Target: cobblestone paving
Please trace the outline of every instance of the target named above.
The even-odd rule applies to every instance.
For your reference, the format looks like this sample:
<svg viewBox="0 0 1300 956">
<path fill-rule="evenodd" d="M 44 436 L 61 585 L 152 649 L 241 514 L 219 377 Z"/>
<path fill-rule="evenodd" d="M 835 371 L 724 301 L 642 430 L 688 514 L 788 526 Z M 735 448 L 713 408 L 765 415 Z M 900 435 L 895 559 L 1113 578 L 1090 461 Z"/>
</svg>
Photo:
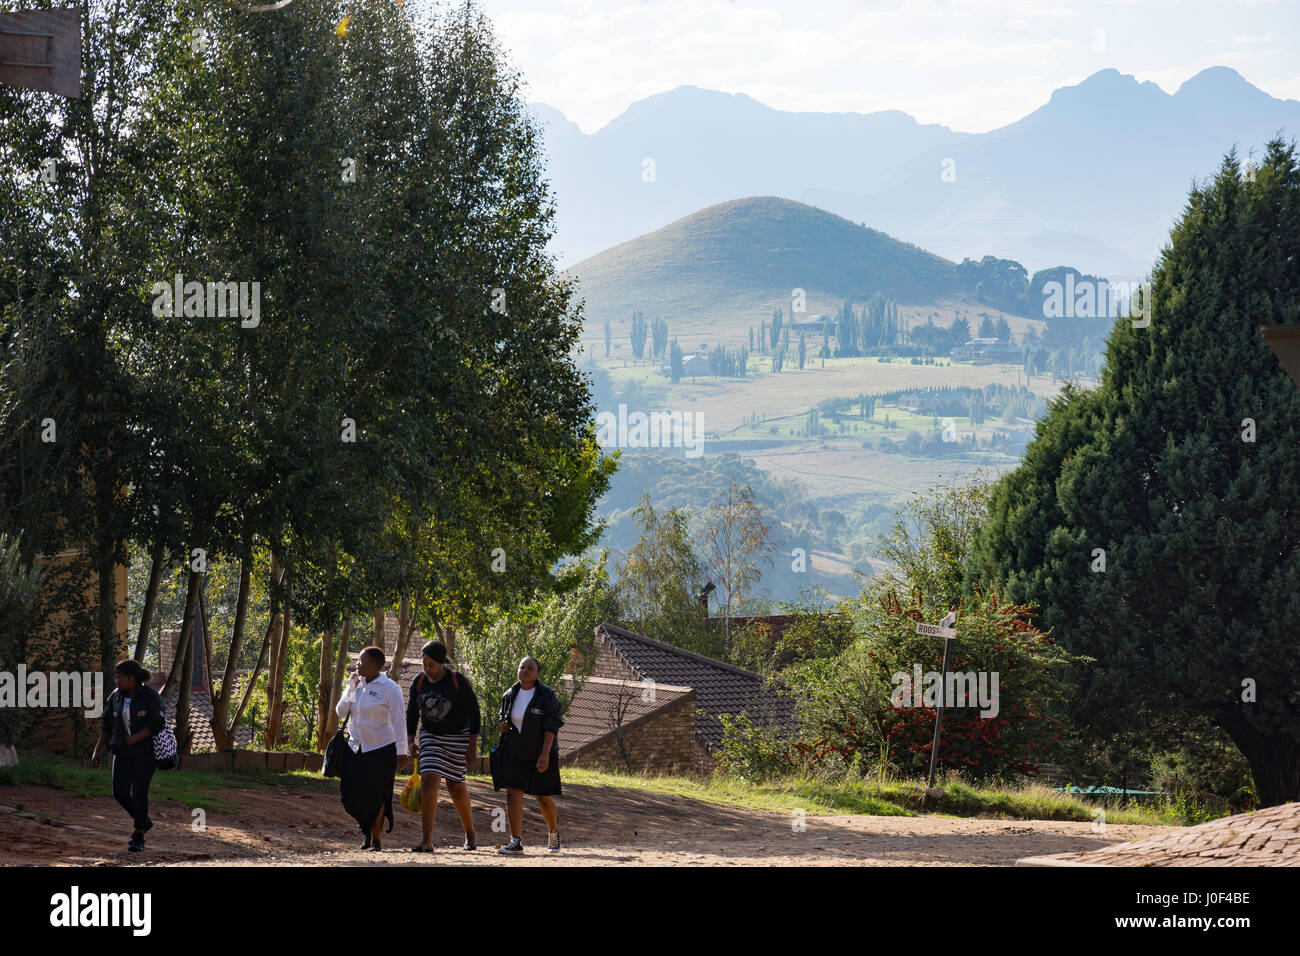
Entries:
<svg viewBox="0 0 1300 956">
<path fill-rule="evenodd" d="M 1241 814 L 1151 837 L 1116 844 L 1092 851 L 1067 853 L 1019 860 L 1018 865 L 1187 866 L 1300 866 L 1300 803 L 1289 803 L 1256 812 Z"/>
</svg>

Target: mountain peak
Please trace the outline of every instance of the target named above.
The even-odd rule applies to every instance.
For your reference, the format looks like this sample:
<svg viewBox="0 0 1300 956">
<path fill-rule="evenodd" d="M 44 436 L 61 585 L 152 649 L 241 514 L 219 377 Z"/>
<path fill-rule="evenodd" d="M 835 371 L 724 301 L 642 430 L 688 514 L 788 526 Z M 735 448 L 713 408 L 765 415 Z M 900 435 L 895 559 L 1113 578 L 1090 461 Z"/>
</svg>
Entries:
<svg viewBox="0 0 1300 956">
<path fill-rule="evenodd" d="M 1191 95 L 1258 94 L 1262 93 L 1234 69 L 1224 66 L 1214 66 L 1201 71 L 1183 83 L 1175 95 L 1180 96 Z"/>
<path fill-rule="evenodd" d="M 1113 68 L 1107 68 L 1096 72 L 1074 86 L 1059 88 L 1052 93 L 1051 103 L 1086 101 L 1092 103 L 1116 101 L 1128 98 L 1157 95 L 1163 98 L 1167 95 L 1154 82 L 1140 82 L 1131 74 L 1124 74 Z"/>
</svg>

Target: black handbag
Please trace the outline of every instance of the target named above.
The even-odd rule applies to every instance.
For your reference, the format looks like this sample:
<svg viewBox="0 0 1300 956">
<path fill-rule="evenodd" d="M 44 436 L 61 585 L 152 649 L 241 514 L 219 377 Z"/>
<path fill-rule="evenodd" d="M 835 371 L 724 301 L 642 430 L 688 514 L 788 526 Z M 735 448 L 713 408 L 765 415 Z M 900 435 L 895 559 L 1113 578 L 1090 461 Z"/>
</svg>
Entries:
<svg viewBox="0 0 1300 956">
<path fill-rule="evenodd" d="M 345 731 L 351 715 L 349 715 L 331 740 L 326 749 L 321 771 L 324 776 L 339 778 L 343 776 L 345 764 L 353 755 Z"/>
<path fill-rule="evenodd" d="M 500 790 L 504 784 L 503 781 L 503 766 L 502 743 L 499 742 L 490 752 L 489 756 L 490 772 L 494 790 Z"/>
</svg>

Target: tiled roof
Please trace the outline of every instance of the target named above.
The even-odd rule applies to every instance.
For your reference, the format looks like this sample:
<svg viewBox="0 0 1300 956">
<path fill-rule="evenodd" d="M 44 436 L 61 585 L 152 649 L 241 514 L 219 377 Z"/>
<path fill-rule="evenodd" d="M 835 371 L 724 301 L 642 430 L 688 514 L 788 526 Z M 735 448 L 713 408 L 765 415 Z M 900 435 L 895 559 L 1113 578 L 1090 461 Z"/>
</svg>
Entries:
<svg viewBox="0 0 1300 956">
<path fill-rule="evenodd" d="M 195 686 L 191 688 L 190 705 L 191 753 L 216 751 L 216 743 L 211 728 L 210 722 L 213 712 L 212 701 L 205 686 Z M 163 702 L 168 725 L 175 731 L 175 709 L 180 689 L 176 686 Z M 235 671 L 235 696 L 231 708 L 232 712 L 242 698 L 245 684 L 252 672 L 248 670 Z M 236 733 L 236 747 L 251 747 L 253 735 L 252 728 L 242 724 Z M 165 669 L 161 669 L 150 678 L 149 685 L 160 693 L 167 677 Z"/>
<path fill-rule="evenodd" d="M 562 756 L 577 750 L 614 730 L 618 725 L 620 709 L 622 726 L 670 706 L 691 693 L 691 688 L 657 683 L 652 684 L 591 677 L 586 679 L 572 700 L 564 719 L 564 725 L 558 737 Z M 571 692 L 573 678 L 566 674 L 559 683 L 564 692 Z"/>
<path fill-rule="evenodd" d="M 770 689 L 761 675 L 672 646 L 608 623 L 603 623 L 596 628 L 597 640 L 603 639 L 614 653 L 640 678 L 695 689 L 697 712 L 696 727 L 698 738 L 712 751 L 722 743 L 723 729 L 717 715 L 747 712 L 754 723 L 773 726 L 784 732 L 793 733 L 796 728 L 793 702 Z"/>
<path fill-rule="evenodd" d="M 191 753 L 216 751 L 217 747 L 210 723 L 213 712 L 212 701 L 206 689 L 191 689 L 190 704 Z M 175 688 L 163 702 L 169 726 L 175 731 L 175 710 L 180 688 Z M 241 724 L 236 733 L 236 747 L 251 747 L 254 733 L 251 728 Z M 232 707 L 237 706 L 238 697 Z"/>
</svg>

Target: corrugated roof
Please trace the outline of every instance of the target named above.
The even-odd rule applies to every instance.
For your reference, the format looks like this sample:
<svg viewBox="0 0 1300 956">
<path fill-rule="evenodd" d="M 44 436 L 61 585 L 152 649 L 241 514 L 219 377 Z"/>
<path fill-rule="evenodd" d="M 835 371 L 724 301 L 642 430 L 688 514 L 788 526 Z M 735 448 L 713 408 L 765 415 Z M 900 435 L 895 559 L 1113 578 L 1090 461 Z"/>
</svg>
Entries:
<svg viewBox="0 0 1300 956">
<path fill-rule="evenodd" d="M 658 683 L 694 688 L 696 695 L 696 732 L 701 741 L 712 751 L 722 743 L 723 729 L 718 715 L 746 712 L 755 723 L 774 727 L 790 734 L 797 730 L 793 702 L 770 689 L 761 675 L 675 647 L 608 623 L 603 623 L 596 628 L 597 638 L 605 640 L 612 651 L 641 679 L 649 678 Z"/>
</svg>

